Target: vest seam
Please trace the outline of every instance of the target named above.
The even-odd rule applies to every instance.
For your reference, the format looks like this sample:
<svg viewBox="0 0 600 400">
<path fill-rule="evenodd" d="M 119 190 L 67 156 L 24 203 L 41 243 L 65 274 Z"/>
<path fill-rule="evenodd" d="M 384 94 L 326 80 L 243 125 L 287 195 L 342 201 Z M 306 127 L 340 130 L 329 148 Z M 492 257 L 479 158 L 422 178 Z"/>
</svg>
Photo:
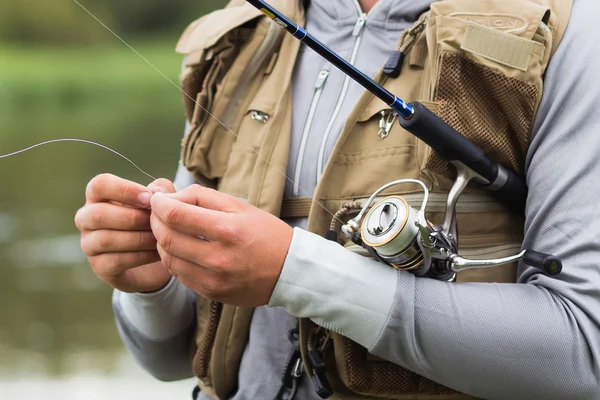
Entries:
<svg viewBox="0 0 600 400">
<path fill-rule="evenodd" d="M 391 156 L 399 154 L 410 154 L 410 149 L 414 149 L 416 146 L 407 144 L 408 145 L 396 146 L 382 149 L 372 150 L 368 150 L 364 152 L 358 153 L 342 153 L 341 151 L 333 161 L 334 163 L 343 164 L 350 164 L 367 161 L 373 158 L 376 158 L 380 156 Z M 343 160 L 343 158 L 351 158 L 353 159 Z"/>
</svg>

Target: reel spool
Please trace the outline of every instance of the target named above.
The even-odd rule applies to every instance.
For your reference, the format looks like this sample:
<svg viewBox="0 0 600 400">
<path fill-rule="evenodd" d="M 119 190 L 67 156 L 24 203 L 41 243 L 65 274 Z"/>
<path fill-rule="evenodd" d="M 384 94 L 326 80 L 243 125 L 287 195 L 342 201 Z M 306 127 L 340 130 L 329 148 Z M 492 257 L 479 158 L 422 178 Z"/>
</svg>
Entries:
<svg viewBox="0 0 600 400">
<path fill-rule="evenodd" d="M 399 270 L 411 271 L 422 267 L 424 262 L 423 254 L 418 244 L 418 237 L 419 231 L 416 224 L 417 212 L 414 208 L 410 207 L 405 199 L 399 196 L 392 196 L 380 201 L 371 208 L 365 217 L 361 225 L 360 232 L 363 244 L 371 248 L 383 259 L 393 267 Z"/>
</svg>

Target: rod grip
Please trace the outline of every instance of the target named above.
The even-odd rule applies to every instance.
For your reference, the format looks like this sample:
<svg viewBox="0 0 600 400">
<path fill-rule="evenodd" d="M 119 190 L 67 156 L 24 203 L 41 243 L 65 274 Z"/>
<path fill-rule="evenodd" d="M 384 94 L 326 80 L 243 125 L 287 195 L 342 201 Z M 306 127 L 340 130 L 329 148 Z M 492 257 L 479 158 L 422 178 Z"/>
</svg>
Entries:
<svg viewBox="0 0 600 400">
<path fill-rule="evenodd" d="M 531 250 L 527 250 L 523 256 L 523 260 L 526 264 L 544 271 L 550 275 L 558 275 L 562 270 L 562 263 L 560 259 L 555 256 Z"/>
<path fill-rule="evenodd" d="M 482 149 L 444 121 L 420 102 L 413 102 L 408 104 L 413 108 L 414 112 L 411 118 L 407 119 L 400 117 L 399 122 L 404 129 L 416 136 L 432 148 L 439 157 L 447 161 L 459 161 L 486 179 L 491 184 L 484 186 L 494 192 L 497 197 L 517 213 L 523 214 L 527 192 L 527 188 L 522 178 L 513 172 L 504 168 L 487 157 Z M 496 182 L 500 175 L 500 183 Z"/>
</svg>

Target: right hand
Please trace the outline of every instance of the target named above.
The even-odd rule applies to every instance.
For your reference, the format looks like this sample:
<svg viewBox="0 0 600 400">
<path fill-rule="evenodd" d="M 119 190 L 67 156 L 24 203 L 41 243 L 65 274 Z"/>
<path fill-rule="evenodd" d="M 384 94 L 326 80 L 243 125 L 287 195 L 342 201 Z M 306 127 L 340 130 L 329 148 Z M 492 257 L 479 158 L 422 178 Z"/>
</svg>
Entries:
<svg viewBox="0 0 600 400">
<path fill-rule="evenodd" d="M 150 197 L 155 192 L 174 193 L 175 189 L 170 181 L 162 179 L 153 182 L 147 188 L 136 183 L 108 174 L 102 174 L 91 180 L 86 189 L 86 204 L 76 213 L 75 224 L 81 232 L 81 248 L 87 256 L 93 270 L 102 280 L 120 291 L 131 293 L 157 291 L 164 287 L 172 277 L 169 271 L 161 264 L 156 245 L 156 240 L 150 228 Z"/>
</svg>

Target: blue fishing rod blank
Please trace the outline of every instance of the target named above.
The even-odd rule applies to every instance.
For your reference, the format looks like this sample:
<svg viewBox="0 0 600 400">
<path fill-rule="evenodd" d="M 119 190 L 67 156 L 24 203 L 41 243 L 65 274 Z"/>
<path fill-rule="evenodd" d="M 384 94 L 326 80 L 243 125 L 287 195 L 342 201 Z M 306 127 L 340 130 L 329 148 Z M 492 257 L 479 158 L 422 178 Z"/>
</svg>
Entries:
<svg viewBox="0 0 600 400">
<path fill-rule="evenodd" d="M 246 0 L 277 24 L 353 79 L 371 93 L 390 106 L 390 108 L 399 114 L 399 123 L 406 130 L 420 139 L 432 148 L 439 157 L 449 162 L 461 162 L 489 182 L 481 186 L 490 190 L 504 203 L 519 214 L 523 214 L 527 193 L 527 187 L 523 178 L 487 157 L 482 149 L 445 122 L 420 102 L 407 103 L 390 92 L 311 35 L 302 27 L 298 25 L 263 0 Z"/>
</svg>

